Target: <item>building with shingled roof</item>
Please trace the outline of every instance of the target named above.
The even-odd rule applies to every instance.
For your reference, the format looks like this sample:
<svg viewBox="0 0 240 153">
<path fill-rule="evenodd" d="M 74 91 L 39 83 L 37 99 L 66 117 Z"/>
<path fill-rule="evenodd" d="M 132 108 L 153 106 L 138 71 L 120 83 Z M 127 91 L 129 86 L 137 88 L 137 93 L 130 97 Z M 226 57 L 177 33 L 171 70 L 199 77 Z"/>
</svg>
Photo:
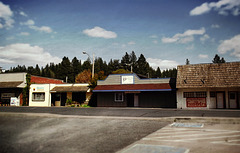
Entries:
<svg viewBox="0 0 240 153">
<path fill-rule="evenodd" d="M 216 108 L 240 108 L 240 62 L 230 62 L 228 63 L 204 64 L 182 65 L 178 66 L 178 70 L 176 86 L 177 90 L 177 108 L 201 108 L 205 109 Z"/>
</svg>

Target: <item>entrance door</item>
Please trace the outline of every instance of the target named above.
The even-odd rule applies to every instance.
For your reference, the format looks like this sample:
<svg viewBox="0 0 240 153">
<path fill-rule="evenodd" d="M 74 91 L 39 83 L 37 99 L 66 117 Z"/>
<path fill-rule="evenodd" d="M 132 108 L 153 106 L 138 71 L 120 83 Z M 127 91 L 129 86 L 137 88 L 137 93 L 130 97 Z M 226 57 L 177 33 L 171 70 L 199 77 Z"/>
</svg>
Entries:
<svg viewBox="0 0 240 153">
<path fill-rule="evenodd" d="M 130 107 L 134 107 L 134 94 L 132 93 L 128 93 L 127 95 L 126 93 L 127 101 L 127 106 Z"/>
<path fill-rule="evenodd" d="M 235 92 L 230 92 L 229 95 L 229 108 L 237 108 L 237 93 Z"/>
<path fill-rule="evenodd" d="M 134 94 L 134 107 L 138 107 L 139 106 L 138 95 L 139 94 Z"/>
<path fill-rule="evenodd" d="M 217 93 L 217 108 L 224 108 L 224 94 L 222 91 L 221 93 Z"/>
</svg>

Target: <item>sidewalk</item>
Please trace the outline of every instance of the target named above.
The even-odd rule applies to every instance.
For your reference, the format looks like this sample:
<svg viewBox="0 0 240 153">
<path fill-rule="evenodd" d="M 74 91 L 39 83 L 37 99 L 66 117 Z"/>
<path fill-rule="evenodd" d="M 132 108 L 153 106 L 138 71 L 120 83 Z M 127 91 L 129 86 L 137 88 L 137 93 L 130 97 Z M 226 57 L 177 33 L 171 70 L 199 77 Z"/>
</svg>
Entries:
<svg viewBox="0 0 240 153">
<path fill-rule="evenodd" d="M 240 124 L 234 121 L 234 119 L 232 123 L 224 124 L 227 120 L 219 118 L 218 121 L 220 124 L 211 123 L 210 120 L 205 120 L 205 123 L 194 122 L 198 120 L 189 120 L 188 123 L 185 120 L 183 123 L 179 122 L 175 122 L 145 137 L 140 140 L 117 152 L 118 153 L 146 153 L 144 152 L 153 153 L 186 153 L 190 152 L 199 153 L 213 153 L 211 152 L 225 153 L 231 151 L 231 153 L 239 153 L 240 147 Z"/>
</svg>

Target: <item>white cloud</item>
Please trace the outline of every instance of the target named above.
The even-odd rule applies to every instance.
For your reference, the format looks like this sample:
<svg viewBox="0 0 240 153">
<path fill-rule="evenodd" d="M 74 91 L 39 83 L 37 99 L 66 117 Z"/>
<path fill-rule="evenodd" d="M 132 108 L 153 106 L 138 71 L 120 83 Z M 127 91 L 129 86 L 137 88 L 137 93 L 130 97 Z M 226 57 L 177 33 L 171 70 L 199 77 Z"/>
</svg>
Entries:
<svg viewBox="0 0 240 153">
<path fill-rule="evenodd" d="M 27 32 L 21 32 L 20 35 L 25 36 L 29 36 L 31 34 Z"/>
<path fill-rule="evenodd" d="M 206 32 L 205 29 L 206 28 L 202 28 L 198 30 L 187 30 L 183 33 L 182 34 L 180 33 L 176 34 L 172 37 L 163 37 L 162 40 L 163 43 L 181 43 L 186 44 L 184 43 L 192 42 L 194 39 L 194 37 L 192 36 L 197 35 L 202 35 Z"/>
<path fill-rule="evenodd" d="M 220 45 L 218 47 L 218 51 L 220 54 L 224 54 L 228 52 L 232 52 L 231 55 L 236 57 L 240 59 L 240 34 L 238 35 L 237 35 L 232 38 L 231 39 L 222 41 Z"/>
<path fill-rule="evenodd" d="M 148 37 L 155 39 L 159 37 L 156 35 L 152 35 Z"/>
<path fill-rule="evenodd" d="M 158 41 L 157 40 L 153 40 L 154 45 L 155 44 L 158 44 Z"/>
<path fill-rule="evenodd" d="M 83 33 L 91 37 L 96 37 L 108 39 L 112 38 L 116 38 L 117 36 L 118 35 L 114 32 L 110 31 L 108 31 L 100 27 L 97 26 L 92 29 L 87 29 L 83 30 Z"/>
<path fill-rule="evenodd" d="M 24 22 L 20 22 L 21 25 L 32 26 L 36 23 L 34 21 L 29 19 L 28 21 Z"/>
<path fill-rule="evenodd" d="M 201 59 L 207 59 L 208 57 L 208 55 L 204 54 L 200 54 L 197 56 Z"/>
<path fill-rule="evenodd" d="M 124 48 L 127 46 L 124 44 L 122 44 L 121 47 Z"/>
<path fill-rule="evenodd" d="M 212 24 L 211 27 L 212 28 L 220 28 L 220 25 L 216 24 Z"/>
<path fill-rule="evenodd" d="M 148 58 L 146 59 L 147 61 L 150 65 L 152 67 L 155 69 L 157 69 L 157 67 L 160 67 L 161 70 L 169 69 L 174 68 L 178 67 L 176 66 L 179 65 L 176 61 L 168 60 L 156 59 L 152 58 Z"/>
<path fill-rule="evenodd" d="M 25 12 L 21 11 L 20 10 L 19 14 L 26 17 L 28 16 Z"/>
<path fill-rule="evenodd" d="M 202 5 L 197 7 L 190 11 L 190 14 L 191 16 L 198 15 L 202 14 L 207 13 L 212 9 L 210 8 L 208 3 L 203 3 Z"/>
<path fill-rule="evenodd" d="M 162 40 L 163 43 L 173 43 L 178 41 L 180 39 L 177 37 L 173 37 L 171 38 L 167 37 L 163 37 Z"/>
<path fill-rule="evenodd" d="M 0 0 L 0 29 L 3 28 L 8 28 L 6 29 L 12 28 L 15 21 L 12 19 L 13 13 L 10 8 L 9 5 L 7 5 L 3 4 Z"/>
<path fill-rule="evenodd" d="M 38 26 L 30 26 L 28 27 L 34 30 L 42 32 L 49 33 L 53 32 L 53 31 L 50 27 L 46 26 L 36 27 Z"/>
<path fill-rule="evenodd" d="M 206 34 L 205 34 L 199 39 L 203 42 L 204 42 L 209 39 L 210 39 L 210 36 Z"/>
<path fill-rule="evenodd" d="M 57 63 L 61 62 L 61 59 L 55 56 L 53 56 L 49 53 L 44 51 L 44 49 L 38 46 L 31 46 L 30 44 L 26 44 L 18 43 L 17 44 L 13 44 L 2 47 L 0 47 L 0 64 L 12 64 L 29 65 L 33 65 L 38 64 L 42 66 L 46 65 L 48 63 L 52 62 Z"/>
<path fill-rule="evenodd" d="M 214 2 L 208 3 L 206 2 L 201 5 L 196 7 L 190 11 L 190 15 L 192 16 L 201 15 L 210 12 L 212 10 L 216 11 L 221 15 L 228 15 L 230 13 L 235 16 L 236 16 L 240 15 L 240 1 L 238 0 L 219 0 L 218 2 Z"/>
<path fill-rule="evenodd" d="M 14 36 L 10 36 L 5 39 L 7 40 L 12 40 L 16 38 Z"/>
<path fill-rule="evenodd" d="M 195 47 L 193 43 L 192 45 L 187 47 L 186 49 L 189 50 L 193 50 Z"/>
<path fill-rule="evenodd" d="M 53 31 L 50 27 L 46 26 L 40 26 L 42 27 L 35 26 L 35 22 L 34 21 L 29 19 L 28 21 L 19 23 L 22 25 L 25 25 L 29 27 L 29 28 L 34 30 L 37 31 L 48 33 L 52 33 Z"/>
<path fill-rule="evenodd" d="M 133 45 L 137 44 L 133 41 L 131 41 L 127 43 L 129 44 L 127 45 Z"/>
<path fill-rule="evenodd" d="M 194 41 L 194 37 L 192 36 L 187 36 L 185 37 L 184 37 L 178 40 L 180 41 L 177 42 L 184 44 Z"/>
</svg>

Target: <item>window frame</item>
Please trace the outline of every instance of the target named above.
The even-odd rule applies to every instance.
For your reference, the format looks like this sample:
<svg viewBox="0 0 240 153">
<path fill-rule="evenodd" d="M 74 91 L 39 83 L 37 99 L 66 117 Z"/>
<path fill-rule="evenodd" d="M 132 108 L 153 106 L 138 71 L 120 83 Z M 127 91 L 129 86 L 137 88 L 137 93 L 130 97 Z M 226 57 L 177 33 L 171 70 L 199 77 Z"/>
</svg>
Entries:
<svg viewBox="0 0 240 153">
<path fill-rule="evenodd" d="M 32 93 L 32 101 L 43 102 L 45 101 L 45 92 L 36 92 Z M 42 94 L 43 95 L 43 99 L 36 99 L 35 95 L 39 95 L 37 94 Z M 39 96 L 40 98 L 42 97 L 40 96 Z"/>
<path fill-rule="evenodd" d="M 123 102 L 124 100 L 124 93 L 122 92 L 118 92 L 114 93 L 114 101 L 117 102 Z M 120 96 L 120 94 L 121 94 L 121 95 Z M 121 98 L 120 99 L 120 97 L 121 97 Z"/>
<path fill-rule="evenodd" d="M 183 98 L 206 98 L 207 96 L 207 92 L 203 91 L 199 92 L 183 92 Z"/>
</svg>

